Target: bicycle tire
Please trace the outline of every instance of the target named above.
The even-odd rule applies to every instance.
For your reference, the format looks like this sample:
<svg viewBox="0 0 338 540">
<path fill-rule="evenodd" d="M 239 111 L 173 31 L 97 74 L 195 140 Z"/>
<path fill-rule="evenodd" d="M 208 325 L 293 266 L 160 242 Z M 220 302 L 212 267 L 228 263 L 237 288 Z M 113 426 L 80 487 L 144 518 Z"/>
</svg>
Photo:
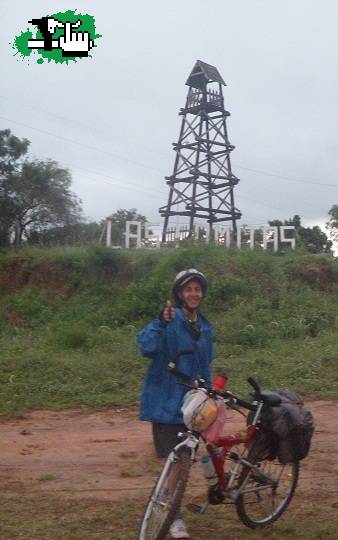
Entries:
<svg viewBox="0 0 338 540">
<path fill-rule="evenodd" d="M 294 494 L 297 485 L 299 474 L 299 462 L 297 461 L 290 463 L 282 464 L 277 460 L 264 459 L 254 461 L 258 474 L 253 471 L 247 466 L 243 466 L 239 489 L 243 489 L 235 501 L 236 508 L 239 518 L 245 526 L 253 529 L 258 528 L 263 528 L 271 524 L 281 517 L 288 506 Z"/>
<path fill-rule="evenodd" d="M 138 540 L 163 540 L 168 532 L 171 525 L 179 509 L 184 494 L 188 479 L 191 465 L 191 452 L 189 448 L 184 446 L 177 451 L 175 461 L 169 456 L 156 482 L 146 506 L 140 525 Z"/>
</svg>

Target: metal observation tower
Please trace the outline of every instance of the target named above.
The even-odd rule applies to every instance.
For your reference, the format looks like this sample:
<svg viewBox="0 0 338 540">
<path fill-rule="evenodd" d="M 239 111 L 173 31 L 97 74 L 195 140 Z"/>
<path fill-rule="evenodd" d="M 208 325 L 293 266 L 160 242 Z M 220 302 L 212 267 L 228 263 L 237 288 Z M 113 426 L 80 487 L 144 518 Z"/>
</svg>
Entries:
<svg viewBox="0 0 338 540">
<path fill-rule="evenodd" d="M 214 224 L 231 221 L 234 238 L 237 232 L 236 220 L 240 219 L 242 213 L 235 207 L 234 198 L 234 188 L 240 180 L 232 173 L 230 158 L 230 154 L 235 147 L 229 143 L 226 120 L 230 114 L 224 107 L 223 86 L 226 85 L 217 68 L 198 60 L 187 80 L 186 84 L 189 88 L 184 109 L 180 109 L 180 115 L 182 119 L 178 141 L 172 145 L 176 154 L 172 176 L 165 176 L 169 189 L 168 203 L 158 210 L 164 219 L 162 242 L 168 241 L 169 220 L 173 216 L 186 216 L 189 222 L 187 238 L 193 238 L 194 228 L 196 218 L 206 220 L 209 225 L 209 234 L 211 236 Z"/>
</svg>

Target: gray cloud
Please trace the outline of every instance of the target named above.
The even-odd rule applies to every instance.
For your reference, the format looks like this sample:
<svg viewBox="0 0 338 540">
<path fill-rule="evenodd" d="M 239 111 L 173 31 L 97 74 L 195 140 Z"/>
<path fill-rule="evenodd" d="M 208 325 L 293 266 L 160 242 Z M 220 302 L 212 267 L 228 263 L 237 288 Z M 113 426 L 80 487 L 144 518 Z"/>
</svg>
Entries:
<svg viewBox="0 0 338 540">
<path fill-rule="evenodd" d="M 230 140 L 237 147 L 232 155 L 233 171 L 242 179 L 235 193 L 236 204 L 242 211 L 244 224 L 264 223 L 271 218 L 287 218 L 298 212 L 306 223 L 326 222 L 328 210 L 338 199 L 337 131 L 338 117 L 337 33 L 338 8 L 336 2 L 328 0 L 321 4 L 306 0 L 275 2 L 264 0 L 215 1 L 193 0 L 162 2 L 150 0 L 107 3 L 102 0 L 92 3 L 77 1 L 77 10 L 95 15 L 98 33 L 103 35 L 91 59 L 84 59 L 72 65 L 25 63 L 15 57 L 9 43 L 20 31 L 26 29 L 31 18 L 46 15 L 46 2 L 37 0 L 24 4 L 16 0 L 0 7 L 2 20 L 1 57 L 3 79 L 0 94 L 0 116 L 10 120 L 0 119 L 1 129 L 8 127 L 17 135 L 31 140 L 31 153 L 38 157 L 50 157 L 69 167 L 73 172 L 74 189 L 82 199 L 86 215 L 98 219 L 119 208 L 135 207 L 152 220 L 159 220 L 157 209 L 166 202 L 168 192 L 164 176 L 171 173 L 174 159 L 171 143 L 177 139 L 180 122 L 178 110 L 184 104 L 187 88 L 184 83 L 197 58 L 217 66 L 228 85 L 225 90 L 226 104 L 231 113 L 228 125 Z M 61 1 L 56 8 L 60 11 L 69 9 L 69 3 Z"/>
</svg>

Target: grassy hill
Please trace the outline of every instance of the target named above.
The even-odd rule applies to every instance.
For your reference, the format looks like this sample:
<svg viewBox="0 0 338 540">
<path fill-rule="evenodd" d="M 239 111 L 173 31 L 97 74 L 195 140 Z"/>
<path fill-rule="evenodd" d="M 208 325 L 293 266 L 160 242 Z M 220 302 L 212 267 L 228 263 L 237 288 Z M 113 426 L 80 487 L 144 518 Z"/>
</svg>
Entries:
<svg viewBox="0 0 338 540">
<path fill-rule="evenodd" d="M 174 274 L 186 267 L 196 267 L 206 274 L 210 284 L 203 311 L 215 326 L 215 353 L 214 372 L 224 371 L 230 374 L 232 389 L 245 395 L 247 391 L 246 377 L 255 375 L 266 388 L 286 386 L 294 388 L 306 396 L 329 398 L 338 398 L 338 334 L 336 326 L 338 310 L 338 263 L 335 259 L 315 257 L 296 252 L 281 255 L 262 252 L 234 251 L 214 246 L 205 246 L 165 250 L 112 250 L 100 247 L 49 249 L 27 249 L 0 253 L 0 414 L 17 414 L 32 408 L 60 408 L 78 406 L 124 405 L 137 401 L 143 377 L 148 361 L 140 356 L 135 345 L 136 333 L 147 321 L 156 316 L 167 297 Z"/>
</svg>

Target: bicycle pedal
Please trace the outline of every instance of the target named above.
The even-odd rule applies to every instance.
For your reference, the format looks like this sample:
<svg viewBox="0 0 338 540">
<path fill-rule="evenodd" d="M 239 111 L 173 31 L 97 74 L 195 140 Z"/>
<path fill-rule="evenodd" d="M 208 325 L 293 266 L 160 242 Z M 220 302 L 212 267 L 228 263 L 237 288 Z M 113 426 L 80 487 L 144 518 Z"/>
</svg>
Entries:
<svg viewBox="0 0 338 540">
<path fill-rule="evenodd" d="M 225 498 L 225 494 L 218 484 L 209 487 L 208 494 L 208 502 L 212 505 L 216 505 L 221 504 L 224 502 Z"/>
<path fill-rule="evenodd" d="M 208 502 L 207 502 L 202 505 L 197 504 L 193 503 L 189 503 L 186 507 L 190 512 L 194 513 L 201 514 L 205 512 L 208 506 Z"/>
</svg>

